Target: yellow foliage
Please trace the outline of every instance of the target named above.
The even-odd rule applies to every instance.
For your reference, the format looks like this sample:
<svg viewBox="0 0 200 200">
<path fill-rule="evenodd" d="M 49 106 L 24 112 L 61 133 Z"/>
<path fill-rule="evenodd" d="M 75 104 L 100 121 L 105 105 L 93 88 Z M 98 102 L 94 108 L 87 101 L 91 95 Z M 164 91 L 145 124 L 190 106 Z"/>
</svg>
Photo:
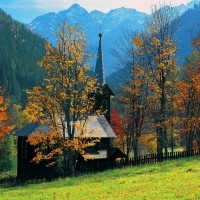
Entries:
<svg viewBox="0 0 200 200">
<path fill-rule="evenodd" d="M 156 31 L 155 27 L 153 27 L 150 29 L 151 33 L 157 33 L 157 29 Z"/>
<path fill-rule="evenodd" d="M 39 145 L 39 147 L 36 151 L 36 157 L 32 160 L 35 162 L 39 162 L 43 159 L 50 159 L 59 154 L 63 154 L 63 151 L 68 150 L 74 151 L 80 153 L 84 153 L 84 149 L 95 144 L 99 139 L 92 140 L 92 137 L 88 141 L 84 138 L 84 134 L 93 134 L 94 130 L 87 131 L 87 116 L 92 113 L 95 105 L 94 96 L 90 98 L 92 92 L 96 92 L 98 88 L 96 83 L 98 79 L 94 79 L 88 75 L 89 66 L 88 61 L 91 55 L 86 52 L 86 39 L 85 35 L 82 31 L 80 26 L 68 26 L 65 21 L 64 24 L 59 26 L 61 31 L 55 33 L 58 38 L 57 48 L 53 48 L 49 43 L 45 45 L 47 52 L 39 64 L 46 71 L 46 75 L 43 86 L 34 87 L 32 91 L 28 91 L 28 98 L 29 102 L 26 108 L 23 112 L 25 114 L 33 121 L 38 122 L 42 125 L 48 125 L 51 129 L 43 133 L 34 132 L 27 140 L 33 145 Z M 47 145 L 48 147 L 49 153 L 45 154 Z M 81 120 L 82 120 L 82 124 L 76 122 Z M 69 138 L 66 138 L 66 133 L 68 133 Z M 76 139 L 76 132 L 78 136 Z"/>
<path fill-rule="evenodd" d="M 141 38 L 139 37 L 135 37 L 134 39 L 133 37 L 132 43 L 135 44 L 138 50 L 142 50 L 142 47 L 143 43 Z"/>
<path fill-rule="evenodd" d="M 150 153 L 156 153 L 157 147 L 157 140 L 155 134 L 149 134 L 145 135 L 142 135 L 139 139 L 139 144 L 145 146 Z"/>
</svg>

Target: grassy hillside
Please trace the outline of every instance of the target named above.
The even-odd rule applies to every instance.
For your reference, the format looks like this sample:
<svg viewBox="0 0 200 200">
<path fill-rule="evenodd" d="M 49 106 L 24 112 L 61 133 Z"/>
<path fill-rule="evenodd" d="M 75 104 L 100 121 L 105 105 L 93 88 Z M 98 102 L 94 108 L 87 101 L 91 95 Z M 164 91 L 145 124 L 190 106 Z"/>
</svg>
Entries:
<svg viewBox="0 0 200 200">
<path fill-rule="evenodd" d="M 72 178 L 60 179 L 56 181 L 48 183 L 32 184 L 28 184 L 24 186 L 5 188 L 0 188 L 0 200 L 23 200 L 27 199 L 32 200 L 37 200 L 41 199 L 50 200 L 57 199 L 55 200 L 69 199 L 73 200 L 106 199 L 123 199 L 138 200 L 145 199 L 143 200 L 178 199 L 184 200 L 196 199 L 200 199 L 200 184 L 199 180 L 200 176 L 200 156 L 196 156 L 185 159 L 181 159 L 173 161 L 165 162 L 153 165 L 140 166 L 132 168 L 114 170 L 96 174 L 83 176 L 76 178 Z"/>
</svg>

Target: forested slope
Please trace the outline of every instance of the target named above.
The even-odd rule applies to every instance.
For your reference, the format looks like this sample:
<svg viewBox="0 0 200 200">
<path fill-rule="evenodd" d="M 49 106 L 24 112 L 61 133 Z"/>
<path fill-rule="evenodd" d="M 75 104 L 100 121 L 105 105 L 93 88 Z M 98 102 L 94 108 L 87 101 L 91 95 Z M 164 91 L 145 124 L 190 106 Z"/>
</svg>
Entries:
<svg viewBox="0 0 200 200">
<path fill-rule="evenodd" d="M 5 91 L 5 95 L 10 97 L 13 103 L 24 103 L 26 100 L 26 94 L 25 90 L 30 89 L 37 84 L 37 85 L 42 82 L 44 73 L 37 64 L 45 54 L 45 47 L 44 49 L 45 40 L 41 38 L 34 33 L 29 30 L 22 24 L 14 20 L 2 10 L 0 8 L 0 85 Z"/>
</svg>

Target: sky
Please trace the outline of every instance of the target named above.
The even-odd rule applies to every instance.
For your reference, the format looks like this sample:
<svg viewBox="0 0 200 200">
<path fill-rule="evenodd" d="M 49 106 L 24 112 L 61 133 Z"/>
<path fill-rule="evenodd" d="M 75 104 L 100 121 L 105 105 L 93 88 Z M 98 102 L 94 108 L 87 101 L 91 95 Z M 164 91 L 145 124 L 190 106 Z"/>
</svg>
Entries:
<svg viewBox="0 0 200 200">
<path fill-rule="evenodd" d="M 158 4 L 159 2 L 167 4 L 171 3 L 173 5 L 187 4 L 189 2 L 193 0 L 164 0 L 166 1 L 158 0 L 97 0 L 42 0 L 0 0 L 0 8 L 6 12 L 7 14 L 11 15 L 12 18 L 19 21 L 23 23 L 28 23 L 30 22 L 38 16 L 40 16 L 47 13 L 52 12 L 58 13 L 59 11 L 67 9 L 72 5 L 76 3 L 78 4 L 89 12 L 93 10 L 98 10 L 105 13 L 109 12 L 112 9 L 124 7 L 127 8 L 133 8 L 141 12 L 145 12 L 149 14 L 151 11 L 151 5 Z"/>
</svg>

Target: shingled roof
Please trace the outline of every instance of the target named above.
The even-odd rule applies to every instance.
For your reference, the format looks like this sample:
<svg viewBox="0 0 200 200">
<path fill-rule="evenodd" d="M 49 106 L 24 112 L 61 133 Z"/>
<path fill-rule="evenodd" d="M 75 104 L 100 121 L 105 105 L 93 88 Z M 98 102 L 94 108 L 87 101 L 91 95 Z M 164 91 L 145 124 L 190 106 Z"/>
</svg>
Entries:
<svg viewBox="0 0 200 200">
<path fill-rule="evenodd" d="M 110 138 L 116 138 L 116 136 L 107 120 L 106 119 L 104 115 L 100 115 L 98 116 L 90 116 L 87 124 L 88 136 L 87 133 L 83 135 L 86 137 L 91 137 L 90 133 L 93 132 L 92 138 L 93 137 Z M 95 130 L 95 132 L 91 131 L 94 130 Z M 67 137 L 68 137 L 67 133 L 66 136 Z"/>
<path fill-rule="evenodd" d="M 15 133 L 15 136 L 21 136 L 26 137 L 33 132 L 39 131 L 40 132 L 45 132 L 49 131 L 49 126 L 45 125 L 41 125 L 37 122 L 33 123 L 28 124 L 22 128 L 22 129 Z"/>
<path fill-rule="evenodd" d="M 101 116 L 89 116 L 87 126 L 88 134 L 92 132 L 92 130 L 95 130 L 95 132 L 93 132 L 93 135 L 90 135 L 84 134 L 84 137 L 92 137 L 111 138 L 116 138 L 116 136 L 112 129 L 110 125 L 107 121 L 104 115 L 99 115 Z M 36 131 L 43 132 L 48 132 L 49 130 L 49 126 L 47 125 L 40 125 L 37 121 L 36 123 L 32 123 L 27 125 L 20 130 L 21 131 L 16 132 L 15 136 L 22 136 L 26 137 L 31 134 L 31 133 Z M 66 137 L 68 137 L 68 133 L 66 131 Z M 79 134 L 75 133 L 75 137 L 79 136 L 77 135 Z"/>
</svg>

